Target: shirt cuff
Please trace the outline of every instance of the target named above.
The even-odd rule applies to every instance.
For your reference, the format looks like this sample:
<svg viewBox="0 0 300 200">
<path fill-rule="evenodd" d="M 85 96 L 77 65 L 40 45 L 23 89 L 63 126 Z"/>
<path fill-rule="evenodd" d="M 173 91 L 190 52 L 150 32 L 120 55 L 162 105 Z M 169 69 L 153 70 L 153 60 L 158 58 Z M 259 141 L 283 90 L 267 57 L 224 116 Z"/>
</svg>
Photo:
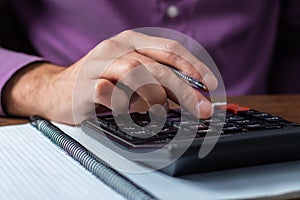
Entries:
<svg viewBox="0 0 300 200">
<path fill-rule="evenodd" d="M 0 63 L 1 61 L 0 68 L 0 92 L 1 90 L 0 97 L 0 116 L 4 116 L 5 114 L 2 103 L 2 92 L 3 88 L 8 80 L 13 76 L 13 74 L 17 72 L 17 71 L 31 63 L 38 61 L 43 61 L 44 59 L 40 57 L 25 54 L 17 52 L 15 52 L 1 48 L 0 49 Z"/>
</svg>

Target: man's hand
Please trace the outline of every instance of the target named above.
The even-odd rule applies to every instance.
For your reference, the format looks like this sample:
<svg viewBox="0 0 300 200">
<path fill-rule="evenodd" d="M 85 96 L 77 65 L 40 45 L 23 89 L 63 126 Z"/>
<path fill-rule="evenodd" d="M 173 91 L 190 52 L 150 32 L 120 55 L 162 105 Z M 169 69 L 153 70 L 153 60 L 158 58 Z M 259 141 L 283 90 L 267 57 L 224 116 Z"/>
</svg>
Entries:
<svg viewBox="0 0 300 200">
<path fill-rule="evenodd" d="M 168 109 L 168 99 L 181 104 L 187 110 L 200 118 L 208 118 L 212 112 L 212 105 L 202 94 L 195 90 L 185 81 L 177 77 L 166 65 L 170 65 L 204 83 L 211 91 L 217 87 L 217 81 L 211 71 L 184 47 L 176 41 L 162 38 L 154 37 L 131 31 L 125 31 L 114 37 L 102 42 L 81 59 L 67 68 L 48 63 L 35 63 L 28 66 L 18 72 L 9 80 L 4 89 L 2 99 L 4 108 L 7 113 L 13 115 L 26 116 L 37 114 L 54 121 L 70 124 L 78 124 L 95 112 L 95 103 L 100 109 L 104 107 L 109 108 L 118 113 L 130 111 L 139 111 L 147 109 L 152 109 L 158 104 Z M 133 95 L 129 95 L 130 91 L 134 91 Z"/>
</svg>

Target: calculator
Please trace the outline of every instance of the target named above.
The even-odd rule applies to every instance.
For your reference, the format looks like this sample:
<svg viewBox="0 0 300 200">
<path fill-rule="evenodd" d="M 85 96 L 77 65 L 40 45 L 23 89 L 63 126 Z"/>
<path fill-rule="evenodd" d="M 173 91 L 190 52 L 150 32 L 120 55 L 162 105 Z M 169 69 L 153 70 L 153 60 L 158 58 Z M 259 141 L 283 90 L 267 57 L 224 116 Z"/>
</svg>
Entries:
<svg viewBox="0 0 300 200">
<path fill-rule="evenodd" d="M 251 166 L 271 163 L 288 161 L 300 159 L 300 125 L 280 117 L 246 107 L 235 104 L 227 104 L 223 105 L 215 106 L 213 117 L 209 119 L 197 119 L 191 114 L 181 109 L 171 109 L 164 118 L 152 115 L 148 112 L 142 113 L 130 113 L 130 124 L 125 117 L 112 115 L 111 113 L 99 115 L 93 118 L 86 120 L 82 123 L 82 129 L 88 136 L 110 148 L 114 151 L 133 161 L 161 171 L 169 175 L 174 176 Z M 204 155 L 200 156 L 200 149 L 208 147 L 209 151 Z"/>
</svg>

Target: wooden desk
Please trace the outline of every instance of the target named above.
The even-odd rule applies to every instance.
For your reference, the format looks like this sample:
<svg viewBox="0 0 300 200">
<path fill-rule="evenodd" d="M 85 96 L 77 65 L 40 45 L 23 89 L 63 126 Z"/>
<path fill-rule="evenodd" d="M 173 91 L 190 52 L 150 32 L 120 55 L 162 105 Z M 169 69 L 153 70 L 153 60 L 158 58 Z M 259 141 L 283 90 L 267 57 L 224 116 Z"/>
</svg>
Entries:
<svg viewBox="0 0 300 200">
<path fill-rule="evenodd" d="M 28 119 L 16 118 L 10 118 L 4 117 L 0 117 L 0 126 L 10 125 L 17 124 L 23 124 L 28 122 Z"/>
<path fill-rule="evenodd" d="M 255 95 L 251 96 L 229 97 L 227 102 L 235 103 L 249 107 L 260 111 L 267 112 L 271 114 L 280 116 L 294 122 L 300 123 L 300 94 L 298 95 Z M 13 124 L 18 124 L 27 123 L 29 120 L 22 118 L 0 118 L 0 126 L 8 125 Z"/>
</svg>

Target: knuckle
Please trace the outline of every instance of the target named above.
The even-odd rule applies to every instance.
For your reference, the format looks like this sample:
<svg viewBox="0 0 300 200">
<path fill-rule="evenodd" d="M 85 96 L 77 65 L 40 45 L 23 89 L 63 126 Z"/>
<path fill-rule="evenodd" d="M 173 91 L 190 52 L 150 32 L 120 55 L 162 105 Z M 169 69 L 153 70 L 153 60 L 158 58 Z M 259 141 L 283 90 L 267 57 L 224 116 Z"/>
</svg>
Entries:
<svg viewBox="0 0 300 200">
<path fill-rule="evenodd" d="M 141 66 L 141 63 L 137 60 L 129 60 L 126 62 L 125 71 L 130 71 L 134 69 L 139 66 Z"/>
<path fill-rule="evenodd" d="M 183 88 L 179 88 L 181 95 L 181 99 L 179 99 L 183 102 L 189 102 L 189 104 L 197 101 L 197 98 L 195 94 L 193 89 L 189 87 L 181 87 Z"/>
<path fill-rule="evenodd" d="M 91 58 L 106 59 L 108 59 L 106 58 L 112 55 L 108 55 L 107 52 L 111 52 L 115 53 L 120 46 L 117 41 L 116 41 L 112 39 L 108 39 L 101 42 L 92 50 L 91 54 Z"/>
<path fill-rule="evenodd" d="M 183 101 L 187 100 L 190 96 L 190 91 L 188 89 L 184 89 L 186 90 L 183 90 L 181 94 L 182 94 L 181 97 Z"/>
<path fill-rule="evenodd" d="M 96 87 L 96 96 L 99 97 L 107 95 L 110 91 L 111 85 L 109 81 L 103 80 L 99 80 Z"/>
<path fill-rule="evenodd" d="M 180 56 L 176 54 L 171 51 L 170 51 L 166 52 L 166 54 L 165 59 L 173 63 L 179 62 L 177 61 L 180 60 Z"/>
<path fill-rule="evenodd" d="M 127 36 L 130 36 L 135 33 L 134 31 L 130 30 L 126 30 L 121 33 Z"/>
<path fill-rule="evenodd" d="M 161 66 L 160 64 L 155 64 L 157 65 L 153 65 L 152 68 L 152 73 L 157 79 L 158 80 L 163 80 L 167 78 L 171 74 L 171 70 L 170 70 L 166 67 Z"/>
<path fill-rule="evenodd" d="M 166 49 L 172 52 L 176 51 L 176 50 L 181 48 L 182 46 L 180 43 L 174 40 L 168 40 L 166 43 Z"/>
<path fill-rule="evenodd" d="M 113 39 L 109 39 L 102 41 L 97 47 L 97 48 L 101 48 L 101 49 L 105 48 L 106 49 L 110 49 L 114 48 L 117 44 L 117 42 Z"/>
<path fill-rule="evenodd" d="M 133 37 L 136 33 L 135 31 L 130 30 L 127 30 L 123 31 L 119 34 L 115 37 L 117 38 L 128 39 Z"/>
<path fill-rule="evenodd" d="M 178 42 L 173 40 L 169 40 L 166 44 L 166 53 L 165 55 L 167 60 L 168 60 L 175 63 L 180 62 L 178 63 L 185 61 L 185 60 L 182 56 L 180 52 L 184 52 L 183 51 L 185 48 L 182 44 Z"/>
</svg>

